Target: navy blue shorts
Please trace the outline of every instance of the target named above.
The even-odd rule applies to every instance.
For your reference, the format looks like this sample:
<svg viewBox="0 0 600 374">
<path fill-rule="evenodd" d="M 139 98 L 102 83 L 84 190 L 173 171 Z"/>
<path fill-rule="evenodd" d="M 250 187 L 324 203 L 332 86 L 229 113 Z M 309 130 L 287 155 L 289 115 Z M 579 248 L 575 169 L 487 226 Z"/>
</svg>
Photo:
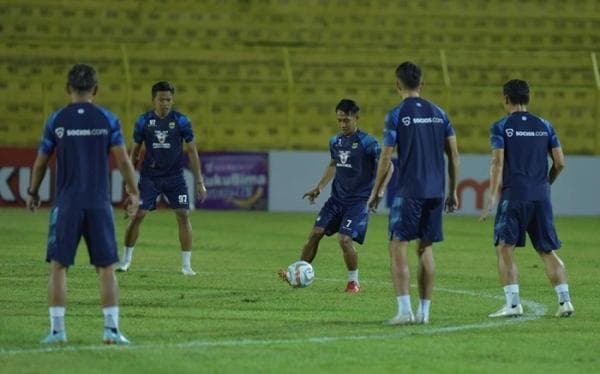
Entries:
<svg viewBox="0 0 600 374">
<path fill-rule="evenodd" d="M 176 209 L 182 208 L 185 209 L 189 209 L 189 199 L 187 187 L 183 175 L 179 174 L 174 176 L 164 177 L 147 177 L 141 176 L 138 185 L 140 192 L 141 203 L 140 204 L 140 209 L 147 210 L 152 210 L 156 209 L 156 203 L 159 195 L 163 194 L 168 201 L 171 208 Z"/>
<path fill-rule="evenodd" d="M 54 207 L 51 212 L 47 248 L 46 262 L 53 260 L 65 266 L 73 265 L 78 245 L 82 236 L 86 242 L 91 265 L 105 267 L 119 262 L 115 235 L 112 206 L 108 205 L 103 208 L 92 208 Z"/>
<path fill-rule="evenodd" d="M 319 213 L 315 223 L 315 227 L 320 227 L 324 229 L 326 235 L 330 236 L 337 232 L 350 237 L 359 244 L 363 244 L 366 234 L 368 223 L 368 209 L 365 201 L 358 202 L 350 205 L 342 204 L 330 197 L 326 202 Z"/>
<path fill-rule="evenodd" d="M 392 202 L 389 217 L 388 236 L 389 240 L 396 239 L 402 241 L 411 241 L 417 239 L 429 242 L 439 242 L 443 240 L 442 223 L 443 204 L 444 198 L 431 198 L 427 199 L 400 197 L 395 197 Z"/>
<path fill-rule="evenodd" d="M 526 233 L 528 233 L 534 248 L 539 252 L 545 252 L 547 253 L 560 248 L 561 244 L 557 236 L 553 221 L 553 212 L 550 200 L 530 201 L 520 201 L 502 200 L 499 204 L 495 220 L 494 235 L 494 246 L 502 243 L 521 247 L 525 246 L 526 238 Z"/>
</svg>

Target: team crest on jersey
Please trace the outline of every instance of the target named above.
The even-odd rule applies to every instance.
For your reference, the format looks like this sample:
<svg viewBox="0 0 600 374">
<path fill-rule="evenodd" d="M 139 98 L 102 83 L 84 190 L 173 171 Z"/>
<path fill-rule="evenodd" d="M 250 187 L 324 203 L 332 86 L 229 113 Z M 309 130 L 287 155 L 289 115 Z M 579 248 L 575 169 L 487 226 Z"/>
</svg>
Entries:
<svg viewBox="0 0 600 374">
<path fill-rule="evenodd" d="M 168 125 L 170 129 L 174 129 L 175 127 L 175 122 L 169 122 L 169 123 Z"/>
<path fill-rule="evenodd" d="M 401 120 L 404 126 L 409 126 L 411 122 L 411 117 L 407 116 L 405 118 L 404 116 Z"/>
<path fill-rule="evenodd" d="M 509 129 L 505 129 L 505 132 L 508 137 L 512 137 L 514 133 L 514 130 L 510 128 Z"/>
<path fill-rule="evenodd" d="M 354 142 L 351 147 L 352 149 L 356 149 L 358 147 L 358 143 L 356 142 Z"/>
<path fill-rule="evenodd" d="M 59 139 L 63 137 L 64 133 L 64 129 L 63 127 L 59 127 L 55 129 L 55 133 Z"/>
<path fill-rule="evenodd" d="M 149 127 L 153 127 L 156 126 L 156 120 L 154 119 L 150 119 L 149 122 Z"/>
</svg>

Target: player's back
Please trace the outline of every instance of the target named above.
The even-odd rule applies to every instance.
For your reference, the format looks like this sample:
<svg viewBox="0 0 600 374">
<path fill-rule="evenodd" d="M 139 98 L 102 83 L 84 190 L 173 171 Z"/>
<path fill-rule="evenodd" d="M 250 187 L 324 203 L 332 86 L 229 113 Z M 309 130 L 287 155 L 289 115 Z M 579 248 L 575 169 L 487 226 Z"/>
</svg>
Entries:
<svg viewBox="0 0 600 374">
<path fill-rule="evenodd" d="M 514 200 L 541 200 L 549 197 L 548 167 L 548 155 L 551 149 L 560 146 L 558 139 L 553 128 L 549 122 L 537 116 L 527 112 L 514 112 L 494 124 L 492 128 L 492 147 L 496 149 L 504 148 L 504 161 L 502 185 L 503 193 L 503 198 Z"/>
<path fill-rule="evenodd" d="M 109 194 L 109 161 L 108 156 L 111 146 L 124 144 L 117 117 L 106 109 L 91 103 L 72 103 L 51 115 L 46 125 L 43 140 L 39 151 L 50 155 L 55 148 L 57 156 L 56 205 L 74 205 L 81 208 L 91 208 L 105 206 L 110 203 Z"/>
<path fill-rule="evenodd" d="M 397 178 L 397 196 L 416 198 L 439 198 L 444 196 L 445 171 L 444 160 L 444 151 L 446 138 L 455 134 L 444 111 L 431 102 L 418 97 L 408 97 L 388 113 L 385 120 L 384 141 L 384 146 L 397 146 L 398 159 Z"/>
</svg>

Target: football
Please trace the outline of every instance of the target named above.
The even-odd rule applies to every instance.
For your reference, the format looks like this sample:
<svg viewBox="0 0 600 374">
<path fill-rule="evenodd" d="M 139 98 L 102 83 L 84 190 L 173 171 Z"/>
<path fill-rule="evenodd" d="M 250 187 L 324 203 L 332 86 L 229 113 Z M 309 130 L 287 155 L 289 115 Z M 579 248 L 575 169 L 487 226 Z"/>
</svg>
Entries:
<svg viewBox="0 0 600 374">
<path fill-rule="evenodd" d="M 288 281 L 292 287 L 299 288 L 307 287 L 313 282 L 315 274 L 313 268 L 311 264 L 305 261 L 298 261 L 288 266 L 287 272 L 287 277 Z"/>
</svg>

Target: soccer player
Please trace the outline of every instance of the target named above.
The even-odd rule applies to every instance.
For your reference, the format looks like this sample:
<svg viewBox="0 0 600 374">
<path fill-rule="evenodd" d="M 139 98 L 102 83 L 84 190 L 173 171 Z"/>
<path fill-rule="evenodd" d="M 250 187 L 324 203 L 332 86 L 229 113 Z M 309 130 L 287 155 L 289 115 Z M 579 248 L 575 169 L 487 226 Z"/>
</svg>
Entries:
<svg viewBox="0 0 600 374">
<path fill-rule="evenodd" d="M 139 203 L 139 193 L 136 185 L 133 167 L 129 160 L 118 120 L 116 116 L 104 108 L 94 104 L 93 100 L 97 90 L 97 76 L 93 66 L 78 64 L 72 67 L 68 74 L 67 90 L 72 103 L 50 115 L 46 123 L 37 156 L 32 169 L 31 183 L 28 189 L 27 207 L 35 211 L 40 205 L 38 191 L 47 167 L 48 161 L 53 152 L 57 151 L 57 166 L 55 207 L 51 210 L 46 259 L 50 264 L 48 291 L 50 322 L 50 332 L 41 343 L 46 344 L 63 343 L 67 341 L 65 326 L 66 282 L 66 270 L 73 264 L 78 244 L 82 236 L 87 244 L 90 261 L 96 268 L 100 282 L 100 291 L 104 317 L 104 329 L 103 342 L 110 344 L 130 344 L 119 330 L 118 284 L 114 272 L 114 266 L 118 261 L 112 209 L 109 196 L 109 154 L 113 155 L 130 192 L 128 207 L 128 212 L 131 216 L 137 211 Z"/>
<path fill-rule="evenodd" d="M 410 241 L 417 239 L 418 269 L 417 273 L 420 301 L 417 310 L 416 323 L 429 323 L 430 307 L 435 276 L 435 266 L 432 247 L 433 243 L 443 241 L 442 224 L 442 215 L 444 206 L 449 213 L 458 208 L 458 199 L 456 191 L 459 171 L 459 157 L 455 133 L 447 116 L 443 110 L 434 104 L 420 97 L 423 84 L 421 68 L 411 62 L 404 62 L 398 66 L 395 72 L 397 80 L 396 85 L 402 101 L 385 116 L 384 144 L 379 162 L 375 184 L 369 200 L 369 209 L 375 209 L 380 199 L 377 193 L 384 180 L 385 171 L 390 163 L 394 147 L 397 147 L 398 158 L 397 187 L 390 211 L 388 232 L 391 275 L 397 298 L 398 312 L 387 324 L 392 325 L 401 325 L 415 322 L 410 300 L 409 285 L 410 279 L 407 254 Z M 445 182 L 444 151 L 447 155 L 449 178 L 448 195 L 444 204 L 444 187 Z"/>
<path fill-rule="evenodd" d="M 196 275 L 191 266 L 192 229 L 189 217 L 189 201 L 188 190 L 183 175 L 182 163 L 183 142 L 190 161 L 190 167 L 195 179 L 195 192 L 202 202 L 207 198 L 207 191 L 204 185 L 198 153 L 190 120 L 183 114 L 173 110 L 175 88 L 170 82 L 162 81 L 153 85 L 151 91 L 154 109 L 141 115 L 136 122 L 133 136 L 134 144 L 131 153 L 131 159 L 134 165 L 138 165 L 143 145 L 146 149 L 139 182 L 141 201 L 140 209 L 136 215 L 130 219 L 125 235 L 125 245 L 123 261 L 117 270 L 126 272 L 131 264 L 134 247 L 138 237 L 140 225 L 148 211 L 156 209 L 157 198 L 162 194 L 166 197 L 176 216 L 182 257 L 182 274 L 189 276 Z"/>
<path fill-rule="evenodd" d="M 344 292 L 355 293 L 360 292 L 360 285 L 358 275 L 358 255 L 352 241 L 362 244 L 366 235 L 368 220 L 368 210 L 366 204 L 373 185 L 377 163 L 380 153 L 380 146 L 375 138 L 358 128 L 359 108 L 354 101 L 343 98 L 335 108 L 340 133 L 331 138 L 329 144 L 331 159 L 326 167 L 323 175 L 317 186 L 303 195 L 312 205 L 329 182 L 333 179 L 331 195 L 322 208 L 301 254 L 300 260 L 312 263 L 317 253 L 319 243 L 324 235 L 330 236 L 339 232 L 338 241 L 341 248 L 348 272 L 348 281 Z M 283 280 L 288 281 L 288 273 L 280 269 L 279 274 Z M 384 182 L 377 192 L 382 195 L 385 188 Z"/>
<path fill-rule="evenodd" d="M 550 186 L 556 179 L 565 166 L 564 156 L 557 135 L 549 122 L 526 111 L 529 100 L 529 87 L 526 81 L 513 79 L 503 85 L 504 105 L 508 115 L 497 122 L 491 127 L 491 143 L 492 151 L 490 171 L 490 192 L 486 206 L 481 215 L 481 220 L 485 219 L 499 199 L 495 222 L 494 233 L 499 277 L 504 289 L 506 304 L 499 310 L 488 317 L 506 317 L 523 315 L 523 310 L 519 296 L 518 271 L 514 256 L 514 249 L 525 245 L 525 235 L 528 233 L 534 247 L 544 263 L 547 275 L 556 292 L 559 305 L 555 317 L 569 317 L 575 312 L 570 297 L 565 266 L 555 251 L 561 247 L 553 222 L 553 214 L 550 195 Z M 548 155 L 553 159 L 552 168 L 548 170 Z"/>
</svg>

